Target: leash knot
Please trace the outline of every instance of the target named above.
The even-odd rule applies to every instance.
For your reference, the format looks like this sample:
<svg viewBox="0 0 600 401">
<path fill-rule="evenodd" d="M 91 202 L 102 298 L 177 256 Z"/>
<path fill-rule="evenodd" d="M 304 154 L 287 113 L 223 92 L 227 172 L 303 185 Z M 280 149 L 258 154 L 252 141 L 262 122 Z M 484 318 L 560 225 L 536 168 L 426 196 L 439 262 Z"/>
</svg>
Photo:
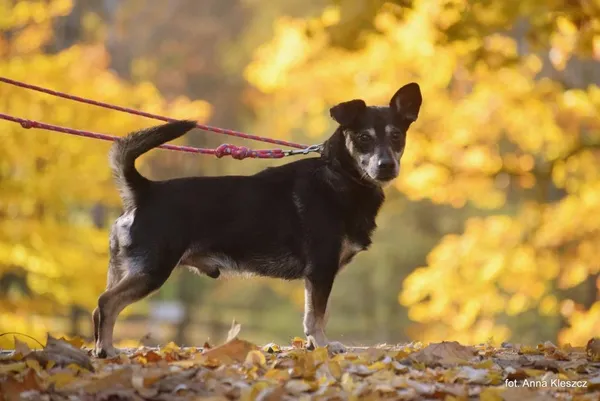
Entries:
<svg viewBox="0 0 600 401">
<path fill-rule="evenodd" d="M 235 147 L 232 151 L 232 157 L 237 160 L 241 160 L 246 158 L 248 157 L 252 157 L 252 152 L 249 148 L 241 146 L 242 147 Z"/>
<path fill-rule="evenodd" d="M 20 124 L 23 128 L 28 129 L 32 128 L 34 125 L 32 121 L 28 120 L 24 120 L 20 122 Z"/>
<path fill-rule="evenodd" d="M 253 156 L 253 151 L 246 147 L 241 146 L 241 147 L 229 144 L 223 144 L 218 146 L 215 150 L 215 156 L 218 158 L 229 155 L 233 158 L 237 160 L 241 160 Z"/>
</svg>

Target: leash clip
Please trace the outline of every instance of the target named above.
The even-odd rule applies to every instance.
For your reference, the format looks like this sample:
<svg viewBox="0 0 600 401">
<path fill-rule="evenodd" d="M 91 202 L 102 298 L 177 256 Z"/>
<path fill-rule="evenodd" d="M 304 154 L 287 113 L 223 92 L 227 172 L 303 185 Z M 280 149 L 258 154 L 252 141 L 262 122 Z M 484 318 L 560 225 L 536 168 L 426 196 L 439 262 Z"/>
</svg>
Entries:
<svg viewBox="0 0 600 401">
<path fill-rule="evenodd" d="M 303 149 L 285 151 L 284 154 L 287 156 L 299 155 L 301 154 L 306 155 L 310 153 L 321 153 L 323 149 L 323 144 L 315 144 L 307 147 Z"/>
</svg>

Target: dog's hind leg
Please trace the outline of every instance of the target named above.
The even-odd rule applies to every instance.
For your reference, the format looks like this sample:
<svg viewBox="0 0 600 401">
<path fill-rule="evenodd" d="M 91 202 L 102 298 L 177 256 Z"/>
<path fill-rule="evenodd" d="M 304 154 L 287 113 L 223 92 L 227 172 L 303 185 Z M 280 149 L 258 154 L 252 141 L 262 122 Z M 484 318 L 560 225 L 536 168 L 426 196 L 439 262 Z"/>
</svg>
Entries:
<svg viewBox="0 0 600 401">
<path fill-rule="evenodd" d="M 125 273 L 119 261 L 119 247 L 117 239 L 114 234 L 114 227 L 111 231 L 110 238 L 109 253 L 110 251 L 106 290 L 109 290 L 122 280 Z M 99 310 L 96 306 L 92 314 L 94 330 L 94 344 L 98 342 L 99 337 L 100 317 Z"/>
<path fill-rule="evenodd" d="M 124 273 L 116 264 L 117 262 L 111 258 L 108 269 L 106 291 L 112 288 L 123 279 Z M 99 338 L 100 318 L 100 312 L 97 306 L 92 313 L 94 330 L 94 342 L 97 343 Z"/>
<path fill-rule="evenodd" d="M 99 297 L 98 304 L 98 339 L 96 343 L 96 355 L 103 358 L 115 356 L 116 351 L 113 347 L 113 333 L 116 320 L 119 314 L 125 307 L 159 289 L 166 281 L 175 266 L 176 261 L 171 264 L 160 269 L 153 268 L 152 264 L 149 257 L 144 262 L 150 264 L 149 266 L 128 266 L 129 270 L 123 278 Z"/>
</svg>

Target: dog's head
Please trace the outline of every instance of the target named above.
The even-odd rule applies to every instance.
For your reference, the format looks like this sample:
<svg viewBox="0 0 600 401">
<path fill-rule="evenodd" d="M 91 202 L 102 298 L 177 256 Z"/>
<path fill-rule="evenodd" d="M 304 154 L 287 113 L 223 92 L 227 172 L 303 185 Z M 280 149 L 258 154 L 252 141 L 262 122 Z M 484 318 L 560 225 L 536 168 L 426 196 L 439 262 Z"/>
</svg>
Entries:
<svg viewBox="0 0 600 401">
<path fill-rule="evenodd" d="M 399 89 L 390 100 L 389 106 L 383 107 L 367 106 L 363 100 L 356 99 L 338 104 L 330 109 L 331 117 L 340 125 L 340 129 L 344 137 L 346 150 L 356 164 L 363 177 L 380 185 L 386 184 L 398 176 L 399 172 L 400 160 L 404 151 L 407 131 L 411 123 L 417 119 L 422 101 L 419 85 L 415 83 L 410 83 Z"/>
</svg>

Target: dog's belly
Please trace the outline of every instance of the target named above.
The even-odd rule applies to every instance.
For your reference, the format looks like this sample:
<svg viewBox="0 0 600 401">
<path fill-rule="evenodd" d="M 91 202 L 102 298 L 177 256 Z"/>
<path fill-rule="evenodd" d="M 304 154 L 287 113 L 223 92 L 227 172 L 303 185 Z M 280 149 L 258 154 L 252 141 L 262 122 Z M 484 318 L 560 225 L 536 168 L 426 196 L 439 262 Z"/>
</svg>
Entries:
<svg viewBox="0 0 600 401">
<path fill-rule="evenodd" d="M 179 264 L 194 268 L 199 272 L 216 279 L 222 275 L 230 276 L 235 275 L 254 275 L 285 279 L 289 280 L 302 278 L 304 276 L 305 266 L 298 258 L 288 253 L 284 253 L 276 255 L 262 255 L 237 259 L 222 253 L 195 253 L 187 251 L 182 258 Z"/>
</svg>

